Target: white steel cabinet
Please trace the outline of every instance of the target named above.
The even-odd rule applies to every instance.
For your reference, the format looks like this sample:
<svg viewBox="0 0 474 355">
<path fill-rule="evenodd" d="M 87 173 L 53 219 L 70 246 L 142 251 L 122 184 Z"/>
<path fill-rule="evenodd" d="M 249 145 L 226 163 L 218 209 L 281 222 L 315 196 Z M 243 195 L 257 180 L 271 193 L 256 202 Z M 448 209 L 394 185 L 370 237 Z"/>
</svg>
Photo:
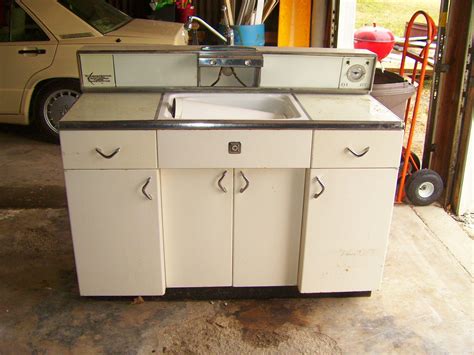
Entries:
<svg viewBox="0 0 474 355">
<path fill-rule="evenodd" d="M 385 258 L 396 182 L 399 151 L 402 132 L 370 132 L 330 131 L 314 132 L 313 154 L 308 143 L 305 164 L 262 164 L 271 150 L 251 149 L 248 154 L 255 159 L 245 168 L 238 168 L 236 158 L 228 152 L 228 141 L 224 140 L 217 145 L 223 158 L 215 165 L 189 160 L 173 161 L 172 150 L 178 150 L 172 140 L 168 140 L 168 164 L 163 167 L 154 132 L 99 132 L 62 132 L 63 153 L 68 200 L 79 284 L 81 295 L 163 295 L 167 287 L 207 287 L 298 286 L 302 293 L 369 291 L 379 288 Z M 348 148 L 366 153 L 359 155 L 348 152 Z M 145 141 L 138 145 L 134 143 L 137 139 Z M 391 158 L 385 161 L 387 151 Z"/>
<path fill-rule="evenodd" d="M 302 216 L 304 189 L 305 169 L 235 169 L 234 174 L 235 187 L 234 204 L 234 235 L 233 286 L 273 286 L 296 285 L 297 281 Z"/>
<path fill-rule="evenodd" d="M 162 194 L 163 217 L 166 263 L 166 283 L 168 287 L 199 287 L 232 286 L 232 232 L 233 184 L 232 169 L 228 169 L 224 177 L 225 169 L 161 169 L 161 176 L 163 189 Z M 219 188 L 219 181 L 222 177 L 220 182 L 223 189 Z"/>
<path fill-rule="evenodd" d="M 166 282 L 168 287 L 241 286 L 276 286 L 297 284 L 297 277 L 303 201 L 304 193 L 304 169 L 161 169 L 163 218 L 166 262 Z"/>
<path fill-rule="evenodd" d="M 397 175 L 397 169 L 308 169 L 306 182 L 305 211 L 301 252 L 299 283 L 299 288 L 302 293 L 319 292 L 369 291 L 378 288 L 381 280 L 387 246 Z"/>
<path fill-rule="evenodd" d="M 163 244 L 160 216 L 160 186 L 157 169 L 149 170 L 66 170 L 65 174 L 71 225 L 80 293 L 87 296 L 150 295 L 162 295 L 165 291 Z"/>
</svg>

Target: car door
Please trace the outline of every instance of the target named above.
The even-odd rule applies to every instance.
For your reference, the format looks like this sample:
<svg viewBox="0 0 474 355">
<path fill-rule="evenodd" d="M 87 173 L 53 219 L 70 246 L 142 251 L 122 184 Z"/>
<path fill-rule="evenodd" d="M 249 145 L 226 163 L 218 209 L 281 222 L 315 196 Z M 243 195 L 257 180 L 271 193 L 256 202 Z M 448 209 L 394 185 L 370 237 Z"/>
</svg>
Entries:
<svg viewBox="0 0 474 355">
<path fill-rule="evenodd" d="M 29 13 L 16 2 L 9 0 L 0 0 L 0 5 L 2 8 L 0 19 L 0 114 L 19 114 L 25 87 L 29 79 L 36 73 L 46 68 L 52 64 L 57 46 L 57 41 L 37 19 L 33 19 L 33 14 Z"/>
</svg>

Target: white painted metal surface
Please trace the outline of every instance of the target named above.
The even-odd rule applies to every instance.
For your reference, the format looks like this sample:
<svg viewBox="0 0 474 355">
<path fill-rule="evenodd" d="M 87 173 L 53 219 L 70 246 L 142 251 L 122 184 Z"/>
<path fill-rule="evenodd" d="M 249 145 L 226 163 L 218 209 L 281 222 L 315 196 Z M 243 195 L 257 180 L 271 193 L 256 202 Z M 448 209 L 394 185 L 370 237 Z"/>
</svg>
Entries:
<svg viewBox="0 0 474 355">
<path fill-rule="evenodd" d="M 226 188 L 226 194 L 218 186 L 218 181 L 225 170 L 221 169 L 161 169 L 164 238 L 166 267 L 166 281 L 167 287 L 199 287 L 232 286 L 232 250 L 233 182 L 232 172 L 230 169 L 222 181 L 222 186 Z"/>
<path fill-rule="evenodd" d="M 339 76 L 341 69 L 342 61 L 342 57 L 301 55 L 297 56 L 282 54 L 264 54 L 264 67 L 261 73 L 261 80 L 260 87 L 271 88 L 287 87 L 306 88 L 312 88 L 316 87 L 320 88 L 335 89 L 339 87 Z"/>
<path fill-rule="evenodd" d="M 311 168 L 365 168 L 369 167 L 386 168 L 398 168 L 400 164 L 401 147 L 403 136 L 403 131 L 369 131 L 347 130 L 316 130 L 313 134 L 313 142 Z M 359 157 L 354 154 L 364 155 Z M 351 149 L 355 154 L 351 153 Z"/>
<path fill-rule="evenodd" d="M 65 117 L 61 120 L 62 122 L 79 121 L 122 121 L 126 120 L 130 121 L 139 120 L 154 120 L 159 102 L 161 97 L 161 93 L 83 93 L 80 98 L 70 109 Z"/>
<path fill-rule="evenodd" d="M 312 94 L 296 94 L 297 98 L 312 120 L 325 122 L 329 121 L 340 122 L 349 122 L 354 123 L 367 122 L 371 123 L 378 122 L 399 122 L 401 119 L 370 95 L 356 95 L 352 94 L 342 95 Z"/>
<path fill-rule="evenodd" d="M 234 210 L 234 235 L 233 286 L 274 286 L 297 285 L 297 280 L 304 188 L 304 169 L 235 169 L 234 174 L 235 195 Z M 249 186 L 244 192 L 240 192 L 246 184 L 241 171 L 249 181 Z"/>
<path fill-rule="evenodd" d="M 144 169 L 157 168 L 156 134 L 152 131 L 61 131 L 60 134 L 63 163 L 65 169 Z M 106 156 L 114 155 L 109 158 L 102 156 L 96 149 L 100 150 Z"/>
<path fill-rule="evenodd" d="M 164 129 L 141 131 L 60 131 L 75 253 L 81 291 L 83 295 L 159 295 L 168 287 L 260 286 L 298 285 L 301 292 L 369 291 L 379 287 L 384 263 L 403 131 L 318 130 L 174 130 Z M 399 118 L 368 95 L 296 94 L 297 101 L 293 96 L 248 93 L 196 93 L 204 105 L 223 105 L 216 118 L 226 119 L 227 109 L 242 110 L 236 117 L 248 119 L 249 110 L 277 116 L 283 114 L 285 120 L 311 119 L 322 123 L 377 124 L 383 122 L 399 122 Z M 261 88 L 324 89 L 364 92 L 370 88 L 375 57 L 361 52 L 328 50 L 266 49 L 261 79 Z M 95 57 L 93 53 L 87 54 L 82 68 L 95 74 L 112 73 L 117 86 L 123 88 L 144 88 L 195 87 L 197 83 L 197 55 L 187 51 L 188 47 L 169 47 L 162 53 L 142 48 L 140 53 L 130 53 L 117 49 L 116 53 Z M 66 115 L 64 121 L 86 121 L 90 123 L 104 121 L 172 119 L 168 109 L 174 98 L 189 95 L 181 90 L 181 94 L 165 94 L 161 112 L 157 113 L 161 93 L 85 93 Z M 347 80 L 347 71 L 354 64 L 366 66 L 366 75 L 360 82 Z M 202 119 L 209 116 L 207 112 L 182 115 L 182 119 Z M 240 152 L 229 150 L 229 143 L 240 143 Z M 96 90 L 93 76 L 86 89 Z M 289 98 L 283 104 L 272 99 L 284 97 Z M 96 147 L 105 155 L 115 154 L 108 159 L 97 152 Z M 208 73 L 203 76 L 208 82 L 212 76 Z M 149 177 L 150 183 L 141 191 Z"/>
<path fill-rule="evenodd" d="M 165 291 L 163 241 L 160 215 L 160 185 L 157 170 L 95 170 L 71 171 L 65 170 L 65 176 L 74 249 L 80 292 L 84 296 L 120 296 L 143 295 L 162 295 Z M 152 196 L 152 200 L 147 199 L 141 191 L 148 178 L 151 178 L 145 191 Z"/>
<path fill-rule="evenodd" d="M 307 174 L 303 233 L 300 259 L 299 288 L 302 293 L 325 292 L 365 291 L 377 289 L 380 285 L 388 240 L 397 175 L 397 169 L 310 169 Z M 314 198 L 314 194 L 323 192 L 319 197 Z M 317 179 L 324 185 L 324 192 Z"/>
<path fill-rule="evenodd" d="M 127 52 L 127 48 L 116 48 L 105 47 L 103 54 L 80 52 L 83 72 L 94 73 L 96 79 L 109 79 L 109 73 L 114 73 L 115 81 L 115 86 L 124 88 L 179 87 L 195 87 L 198 83 L 198 62 L 197 58 L 196 47 L 175 46 L 175 47 L 161 47 L 161 54 L 156 48 L 134 47 L 135 53 Z M 261 77 L 260 88 L 301 88 L 318 90 L 323 89 L 353 88 L 365 91 L 369 90 L 373 78 L 372 72 L 368 72 L 364 79 L 360 81 L 361 85 L 341 86 L 340 81 L 346 74 L 343 65 L 343 59 L 348 58 L 352 59 L 361 58 L 362 64 L 369 60 L 371 68 L 375 63 L 375 56 L 367 51 L 304 48 L 304 52 L 297 48 L 277 48 L 263 47 L 257 49 L 257 53 L 261 51 L 264 59 L 264 65 L 261 70 Z M 203 67 L 200 85 L 209 86 L 218 78 L 218 71 L 213 67 Z M 242 80 L 248 84 L 253 82 L 252 77 L 255 71 L 251 68 L 237 68 L 236 72 Z M 232 76 L 225 76 L 217 85 L 239 87 L 242 85 Z M 106 87 L 111 85 L 105 82 L 99 86 L 83 77 L 84 88 L 93 89 L 100 89 L 102 85 Z M 113 58 L 113 71 L 110 67 L 110 58 Z"/>
<path fill-rule="evenodd" d="M 197 85 L 197 55 L 192 53 L 166 54 L 162 53 L 158 54 L 151 54 L 125 53 L 123 54 L 114 54 L 114 58 L 116 82 L 118 87 L 171 87 L 188 86 L 192 87 Z"/>
<path fill-rule="evenodd" d="M 80 63 L 83 86 L 88 88 L 107 87 L 116 87 L 114 68 L 113 58 L 112 54 L 88 54 L 80 56 Z"/>
<path fill-rule="evenodd" d="M 231 167 L 254 168 L 304 168 L 310 166 L 310 160 L 312 136 L 312 132 L 308 130 L 229 130 L 185 131 L 159 130 L 157 134 L 159 163 L 159 168 L 227 168 Z M 241 154 L 229 154 L 229 142 L 241 142 Z"/>
</svg>

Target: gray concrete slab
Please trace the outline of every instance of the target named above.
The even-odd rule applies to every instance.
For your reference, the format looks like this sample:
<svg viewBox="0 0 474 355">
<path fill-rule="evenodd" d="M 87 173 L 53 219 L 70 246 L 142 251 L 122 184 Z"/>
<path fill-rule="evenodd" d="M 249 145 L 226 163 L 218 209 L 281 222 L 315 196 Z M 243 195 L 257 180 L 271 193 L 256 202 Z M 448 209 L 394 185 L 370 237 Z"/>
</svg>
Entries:
<svg viewBox="0 0 474 355">
<path fill-rule="evenodd" d="M 439 240 L 453 255 L 472 277 L 473 275 L 473 245 L 472 238 L 466 238 L 466 232 L 457 221 L 456 221 L 442 209 L 435 205 L 420 207 L 414 207 L 415 214 L 416 213 L 432 233 L 434 237 L 439 239 Z"/>
<path fill-rule="evenodd" d="M 143 304 L 132 304 L 133 298 L 82 298 L 78 295 L 67 209 L 57 204 L 65 201 L 65 195 L 52 197 L 31 188 L 29 209 L 14 201 L 25 199 L 23 190 L 7 190 L 13 187 L 41 187 L 48 192 L 51 186 L 63 188 L 59 148 L 33 140 L 27 132 L 0 128 L 0 188 L 0 200 L 6 200 L 2 191 L 11 191 L 7 202 L 0 206 L 0 354 L 37 353 L 173 353 L 388 353 L 471 353 L 473 348 L 473 297 L 472 278 L 459 260 L 457 253 L 450 250 L 450 230 L 441 238 L 428 219 L 419 217 L 424 213 L 404 205 L 395 207 L 385 271 L 381 291 L 373 292 L 371 297 L 352 298 L 191 301 L 166 301 L 159 298 L 146 298 Z M 434 213 L 444 215 L 439 207 Z M 39 196 L 41 203 L 34 202 Z"/>
<path fill-rule="evenodd" d="M 55 207 L 66 207 L 66 203 L 62 162 L 60 158 L 60 146 L 43 142 L 37 138 L 29 127 L 18 126 L 0 125 L 0 208 L 32 208 Z"/>
</svg>

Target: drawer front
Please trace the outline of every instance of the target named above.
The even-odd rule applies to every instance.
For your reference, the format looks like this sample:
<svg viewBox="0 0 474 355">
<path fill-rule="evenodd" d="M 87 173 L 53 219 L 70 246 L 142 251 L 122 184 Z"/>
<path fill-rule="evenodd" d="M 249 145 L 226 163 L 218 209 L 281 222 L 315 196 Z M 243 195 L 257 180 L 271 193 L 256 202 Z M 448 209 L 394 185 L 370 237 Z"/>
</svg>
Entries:
<svg viewBox="0 0 474 355">
<path fill-rule="evenodd" d="M 159 168 L 230 168 L 234 167 L 247 168 L 306 168 L 310 166 L 312 131 L 272 130 L 249 130 L 175 131 L 164 131 L 158 131 L 158 160 Z M 234 147 L 234 151 L 229 152 L 230 147 Z"/>
<path fill-rule="evenodd" d="M 313 132 L 313 142 L 311 168 L 361 168 L 365 167 L 386 168 L 398 168 L 400 163 L 400 159 L 403 131 L 352 131 L 348 130 L 332 131 L 322 130 Z"/>
<path fill-rule="evenodd" d="M 156 135 L 155 131 L 61 131 L 60 136 L 64 169 L 144 169 L 157 168 L 157 160 Z"/>
</svg>

